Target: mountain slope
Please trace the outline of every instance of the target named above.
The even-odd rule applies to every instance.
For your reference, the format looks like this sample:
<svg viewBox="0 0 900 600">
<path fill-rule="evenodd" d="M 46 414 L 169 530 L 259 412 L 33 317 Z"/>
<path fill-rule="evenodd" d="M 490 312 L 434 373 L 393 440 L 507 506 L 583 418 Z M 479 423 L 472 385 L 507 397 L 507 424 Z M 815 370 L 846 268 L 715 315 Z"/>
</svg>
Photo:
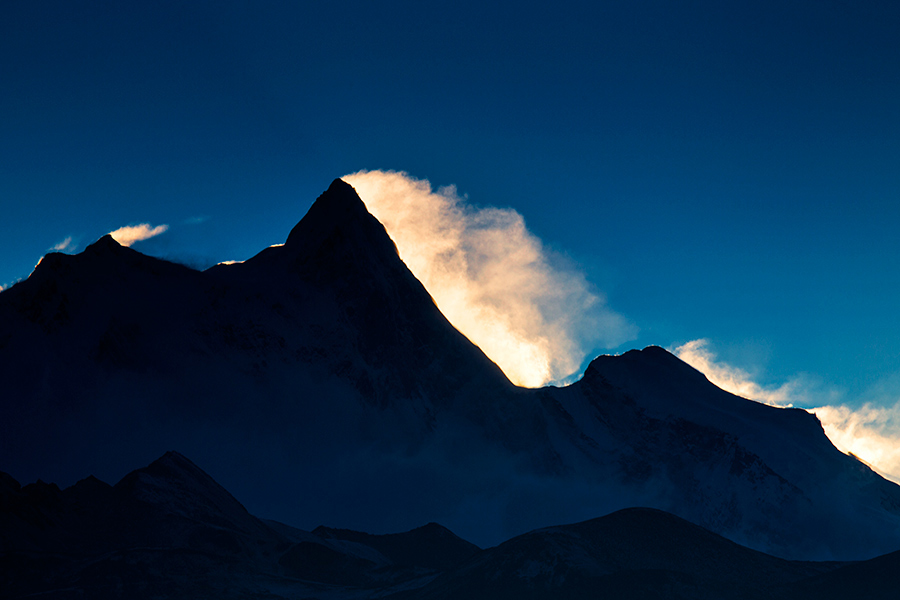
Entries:
<svg viewBox="0 0 900 600">
<path fill-rule="evenodd" d="M 147 598 L 155 596 L 247 598 L 260 584 L 257 580 L 279 575 L 273 563 L 290 545 L 289 541 L 249 514 L 231 495 L 183 456 L 170 452 L 144 469 L 132 473 L 113 487 L 91 477 L 63 490 L 52 484 L 35 483 L 20 488 L 12 478 L 7 478 L 0 505 L 0 582 L 9 598 L 22 597 L 37 593 L 45 597 L 76 597 L 79 593 L 98 598 Z"/>
<path fill-rule="evenodd" d="M 830 443 L 816 417 L 802 410 L 775 408 L 734 396 L 714 386 L 703 375 L 661 348 L 652 347 L 615 357 L 601 356 L 592 362 L 581 381 L 569 388 L 545 391 L 557 410 L 556 420 L 572 432 L 581 454 L 568 462 L 579 465 L 582 456 L 589 457 L 587 469 L 605 461 L 616 477 L 648 490 L 668 489 L 667 494 L 647 497 L 655 507 L 670 511 L 741 543 L 788 558 L 844 559 L 866 557 L 898 547 L 897 518 L 900 506 L 900 489 L 854 458 L 840 453 Z"/>
<path fill-rule="evenodd" d="M 112 487 L 91 476 L 66 489 L 40 482 L 22 487 L 12 477 L 0 472 L 0 586 L 6 598 L 188 599 L 203 598 L 262 599 L 356 599 L 433 600 L 455 598 L 640 598 L 726 598 L 734 600 L 828 598 L 862 595 L 875 598 L 893 598 L 896 553 L 853 564 L 788 561 L 745 548 L 666 512 L 636 507 L 584 522 L 538 529 L 483 551 L 434 522 L 404 533 L 377 535 L 350 530 L 320 527 L 311 532 L 254 517 L 220 485 L 186 457 L 170 451 L 146 467 L 133 471 Z"/>
<path fill-rule="evenodd" d="M 173 446 L 198 458 L 261 513 L 286 520 L 298 513 L 307 515 L 309 526 L 343 517 L 348 498 L 366 492 L 372 499 L 372 511 L 347 524 L 380 522 L 383 529 L 401 529 L 439 516 L 394 505 L 398 487 L 409 488 L 428 463 L 409 459 L 428 452 L 439 464 L 462 447 L 474 462 L 481 453 L 501 456 L 497 470 L 511 466 L 502 445 L 527 446 L 533 432 L 517 427 L 517 391 L 483 353 L 449 324 L 397 255 L 394 245 L 349 186 L 338 180 L 322 195 L 283 246 L 270 247 L 243 264 L 217 266 L 203 273 L 142 255 L 105 237 L 77 256 L 48 254 L 29 279 L 0 294 L 0 366 L 9 394 L 0 407 L 0 459 L 19 478 L 42 476 L 69 483 L 88 466 L 105 478 L 118 477 L 136 462 L 144 462 Z M 433 478 L 434 496 L 463 487 L 463 472 L 456 483 Z M 286 472 L 293 482 L 284 495 L 268 488 Z M 438 431 L 438 414 L 451 415 L 452 424 Z M 528 461 L 549 464 L 554 458 L 537 452 Z M 320 497 L 305 493 L 309 485 L 323 492 Z"/>
<path fill-rule="evenodd" d="M 900 550 L 865 561 L 848 565 L 798 582 L 787 587 L 785 596 L 797 600 L 839 600 L 850 597 L 866 598 L 872 600 L 892 600 L 898 596 L 897 572 L 900 567 Z"/>
<path fill-rule="evenodd" d="M 0 474 L 0 585 L 4 598 L 47 597 L 142 598 L 370 598 L 424 585 L 440 572 L 457 566 L 479 550 L 436 524 L 407 533 L 379 536 L 343 530 L 338 538 L 332 533 L 322 535 L 260 520 L 249 514 L 234 497 L 191 461 L 176 452 L 168 452 L 148 466 L 129 473 L 113 487 L 90 476 L 65 489 L 39 482 L 22 487 L 6 473 Z"/>
<path fill-rule="evenodd" d="M 460 564 L 471 557 L 479 551 L 478 547 L 458 537 L 447 529 L 435 523 L 431 523 L 404 533 L 395 534 L 375 535 L 348 530 L 323 527 L 316 528 L 313 533 L 325 539 L 338 540 L 355 544 L 362 544 L 376 549 L 396 565 L 427 568 L 437 571 L 446 571 Z"/>
<path fill-rule="evenodd" d="M 401 261 L 392 242 L 349 185 L 336 179 L 281 245 L 268 248 L 246 262 L 196 271 L 123 248 L 107 235 L 78 255 L 47 254 L 29 278 L 0 293 L 0 378 L 5 384 L 0 409 L 0 465 L 18 479 L 48 478 L 69 485 L 88 469 L 109 481 L 173 448 L 194 457 L 255 513 L 310 529 L 321 524 L 386 534 L 438 520 L 483 547 L 551 523 L 581 521 L 630 506 L 649 506 L 669 511 L 756 549 L 791 558 L 866 559 L 900 547 L 900 489 L 832 447 L 814 417 L 800 411 L 767 407 L 727 394 L 663 349 L 652 348 L 594 360 L 582 380 L 568 387 L 529 390 L 513 387 L 494 363 L 447 322 L 427 292 Z"/>
<path fill-rule="evenodd" d="M 771 598 L 780 595 L 785 586 L 833 570 L 834 564 L 791 562 L 745 548 L 668 513 L 647 508 L 633 508 L 581 523 L 547 528 L 527 533 L 481 553 L 462 567 L 440 577 L 412 596 L 417 599 L 428 600 L 459 598 L 595 598 L 599 597 L 630 598 Z"/>
</svg>

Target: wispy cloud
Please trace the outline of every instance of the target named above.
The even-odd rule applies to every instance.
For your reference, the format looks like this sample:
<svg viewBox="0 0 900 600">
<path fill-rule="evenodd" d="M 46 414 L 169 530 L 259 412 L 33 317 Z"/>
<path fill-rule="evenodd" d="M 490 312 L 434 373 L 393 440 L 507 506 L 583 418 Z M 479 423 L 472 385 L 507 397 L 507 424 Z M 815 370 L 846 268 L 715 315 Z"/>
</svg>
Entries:
<svg viewBox="0 0 900 600">
<path fill-rule="evenodd" d="M 208 216 L 202 215 L 200 216 L 190 217 L 184 221 L 184 225 L 196 225 L 201 224 L 208 221 L 211 218 Z"/>
<path fill-rule="evenodd" d="M 59 252 L 63 252 L 71 249 L 74 247 L 73 236 L 68 236 L 62 240 L 49 249 L 52 251 Z"/>
<path fill-rule="evenodd" d="M 836 393 L 820 389 L 800 376 L 778 387 L 765 387 L 756 383 L 748 372 L 719 360 L 711 349 L 709 340 L 697 339 L 678 347 L 674 351 L 677 356 L 706 375 L 709 380 L 721 388 L 740 396 L 768 404 L 783 407 L 800 406 L 815 414 L 819 419 L 827 436 L 838 449 L 846 453 L 851 453 L 891 480 L 900 483 L 900 401 L 882 394 L 881 402 L 867 402 L 857 409 L 845 403 L 815 406 L 823 400 L 835 400 Z"/>
<path fill-rule="evenodd" d="M 168 230 L 169 226 L 165 224 L 156 226 L 152 226 L 148 223 L 143 223 L 132 226 L 125 226 L 113 231 L 109 233 L 121 246 L 130 246 L 136 242 L 151 238 L 161 234 Z"/>
<path fill-rule="evenodd" d="M 887 477 L 900 484 L 900 400 L 892 405 L 881 407 L 869 402 L 856 410 L 845 405 L 816 407 L 810 410 L 817 416 L 822 423 L 826 433 L 837 448 L 855 455 Z"/>
<path fill-rule="evenodd" d="M 749 373 L 741 369 L 718 360 L 715 354 L 710 348 L 709 340 L 704 339 L 696 339 L 675 348 L 674 352 L 679 358 L 704 374 L 713 383 L 717 386 L 736 395 L 774 406 L 785 407 L 793 407 L 795 398 L 799 393 L 799 383 L 795 381 L 786 383 L 776 387 L 764 387 L 753 381 Z"/>
<path fill-rule="evenodd" d="M 499 365 L 515 384 L 534 387 L 569 376 L 579 368 L 587 352 L 596 347 L 613 348 L 636 336 L 636 326 L 606 306 L 603 296 L 588 283 L 580 270 L 545 247 L 526 227 L 523 217 L 513 209 L 475 208 L 452 185 L 434 190 L 428 180 L 418 180 L 402 172 L 362 171 L 342 178 L 355 188 L 371 213 L 381 221 L 396 244 L 402 259 L 427 289 L 447 318 Z"/>
</svg>

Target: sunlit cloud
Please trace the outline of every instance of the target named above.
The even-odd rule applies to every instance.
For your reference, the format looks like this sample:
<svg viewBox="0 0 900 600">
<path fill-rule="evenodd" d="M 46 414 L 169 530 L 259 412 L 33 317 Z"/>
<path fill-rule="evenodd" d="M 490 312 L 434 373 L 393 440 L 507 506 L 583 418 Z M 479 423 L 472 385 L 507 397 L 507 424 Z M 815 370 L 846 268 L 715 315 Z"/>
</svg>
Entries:
<svg viewBox="0 0 900 600">
<path fill-rule="evenodd" d="M 858 457 L 888 478 L 900 483 L 900 401 L 891 406 L 879 407 L 869 402 L 857 409 L 852 409 L 845 405 L 820 407 L 809 410 L 817 416 L 822 423 L 826 433 L 837 448 Z"/>
<path fill-rule="evenodd" d="M 806 408 L 818 417 L 827 436 L 836 447 L 843 452 L 852 454 L 889 479 L 900 483 L 900 401 L 892 400 L 881 406 L 873 402 L 867 402 L 859 408 L 852 408 L 845 403 Z M 766 387 L 754 382 L 748 372 L 719 360 L 711 349 L 708 340 L 697 339 L 675 348 L 674 353 L 680 358 L 706 375 L 709 380 L 720 388 L 745 398 L 780 407 L 802 406 L 811 407 L 822 401 L 835 400 L 836 393 L 818 389 L 801 377 L 777 387 Z"/>
<path fill-rule="evenodd" d="M 59 252 L 63 252 L 71 249 L 74 247 L 73 238 L 72 236 L 68 236 L 62 240 L 49 249 L 52 251 Z"/>
<path fill-rule="evenodd" d="M 588 352 L 596 347 L 613 348 L 636 336 L 636 327 L 606 306 L 604 297 L 587 282 L 582 272 L 561 257 L 545 248 L 540 240 L 527 230 L 523 217 L 513 209 L 473 207 L 452 185 L 433 190 L 429 181 L 415 179 L 402 172 L 362 171 L 344 177 L 356 190 L 372 214 L 385 226 L 405 263 L 427 289 L 447 319 L 494 360 L 515 384 L 532 387 L 562 380 L 577 371 Z"/>
<path fill-rule="evenodd" d="M 125 226 L 109 233 L 120 245 L 128 247 L 137 242 L 151 238 L 161 234 L 168 230 L 169 226 L 165 224 L 153 227 L 148 223 L 144 223 L 132 226 Z"/>
<path fill-rule="evenodd" d="M 674 353 L 682 360 L 704 374 L 715 385 L 736 395 L 774 406 L 785 407 L 794 407 L 794 399 L 799 393 L 799 386 L 797 382 L 789 382 L 777 387 L 764 387 L 753 381 L 749 373 L 741 369 L 725 363 L 719 360 L 710 348 L 709 340 L 704 339 L 696 339 L 675 348 Z"/>
</svg>

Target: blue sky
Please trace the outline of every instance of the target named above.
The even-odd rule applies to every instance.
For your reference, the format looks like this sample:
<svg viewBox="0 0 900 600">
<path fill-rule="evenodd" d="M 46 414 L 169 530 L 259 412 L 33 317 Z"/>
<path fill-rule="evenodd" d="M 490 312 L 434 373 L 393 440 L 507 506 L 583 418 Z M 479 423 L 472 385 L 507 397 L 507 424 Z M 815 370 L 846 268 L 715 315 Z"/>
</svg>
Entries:
<svg viewBox="0 0 900 600">
<path fill-rule="evenodd" d="M 13 2 L 0 9 L 0 286 L 26 276 L 43 253 L 71 237 L 65 251 L 76 252 L 105 233 L 134 224 L 168 225 L 166 232 L 134 245 L 137 250 L 202 267 L 223 260 L 247 258 L 268 244 L 279 243 L 333 178 L 364 169 L 402 170 L 437 187 L 451 184 L 473 205 L 514 208 L 545 246 L 570 257 L 615 311 L 636 326 L 635 338 L 606 352 L 656 344 L 671 348 L 704 338 L 719 360 L 746 371 L 759 385 L 773 387 L 801 379 L 812 392 L 855 407 L 868 400 L 891 406 L 900 396 L 900 318 L 896 309 L 900 282 L 900 48 L 900 5 L 893 2 L 615 2 L 499 3 L 439 2 L 153 2 Z"/>
</svg>

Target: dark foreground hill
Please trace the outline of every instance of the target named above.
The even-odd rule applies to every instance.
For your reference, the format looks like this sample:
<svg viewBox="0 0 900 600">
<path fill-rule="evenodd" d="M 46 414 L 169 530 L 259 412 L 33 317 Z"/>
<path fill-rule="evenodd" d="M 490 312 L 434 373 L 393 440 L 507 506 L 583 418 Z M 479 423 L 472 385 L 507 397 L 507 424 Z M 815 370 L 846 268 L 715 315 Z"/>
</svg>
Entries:
<svg viewBox="0 0 900 600">
<path fill-rule="evenodd" d="M 541 529 L 522 535 L 481 553 L 475 560 L 425 586 L 415 597 L 425 599 L 471 598 L 475 599 L 612 598 L 729 599 L 769 598 L 779 595 L 788 585 L 834 569 L 836 564 L 786 561 L 743 547 L 668 513 L 653 509 L 633 508 L 622 510 L 607 516 L 575 524 Z"/>
<path fill-rule="evenodd" d="M 302 531 L 279 523 L 263 521 L 249 514 L 228 492 L 184 456 L 171 451 L 147 467 L 131 472 L 113 487 L 91 476 L 62 491 L 54 484 L 38 482 L 22 487 L 10 476 L 0 473 L 0 586 L 4 598 L 40 597 L 45 598 L 264 598 L 367 597 L 422 585 L 440 572 L 460 565 L 479 549 L 435 524 L 406 533 L 378 536 L 345 531 L 340 535 Z"/>
<path fill-rule="evenodd" d="M 4 598 L 188 599 L 205 598 L 261 599 L 390 598 L 394 600 L 598 598 L 744 599 L 896 598 L 897 553 L 858 563 L 845 564 L 788 561 L 745 548 L 673 515 L 653 509 L 633 508 L 584 522 L 535 530 L 483 551 L 434 523 L 404 533 L 381 535 L 323 527 L 310 532 L 252 517 L 236 499 L 184 456 L 171 451 L 147 467 L 131 472 L 113 487 L 91 477 L 65 489 L 39 482 L 22 487 L 7 474 L 0 474 L 0 586 Z"/>
<path fill-rule="evenodd" d="M 593 360 L 582 380 L 566 388 L 523 389 L 514 387 L 492 361 L 448 323 L 423 286 L 404 265 L 388 235 L 349 185 L 337 179 L 280 244 L 242 263 L 217 266 L 202 272 L 141 254 L 105 236 L 77 255 L 47 254 L 29 278 L 0 293 L 0 466 L 21 481 L 43 477 L 68 487 L 87 471 L 109 481 L 175 447 L 194 458 L 257 514 L 310 529 L 324 522 L 376 533 L 405 530 L 437 521 L 484 547 L 553 523 L 578 522 L 635 505 L 668 511 L 746 546 L 790 559 L 865 559 L 900 548 L 900 489 L 832 446 L 815 417 L 800 410 L 768 407 L 725 393 L 665 350 L 654 347 Z"/>
</svg>

